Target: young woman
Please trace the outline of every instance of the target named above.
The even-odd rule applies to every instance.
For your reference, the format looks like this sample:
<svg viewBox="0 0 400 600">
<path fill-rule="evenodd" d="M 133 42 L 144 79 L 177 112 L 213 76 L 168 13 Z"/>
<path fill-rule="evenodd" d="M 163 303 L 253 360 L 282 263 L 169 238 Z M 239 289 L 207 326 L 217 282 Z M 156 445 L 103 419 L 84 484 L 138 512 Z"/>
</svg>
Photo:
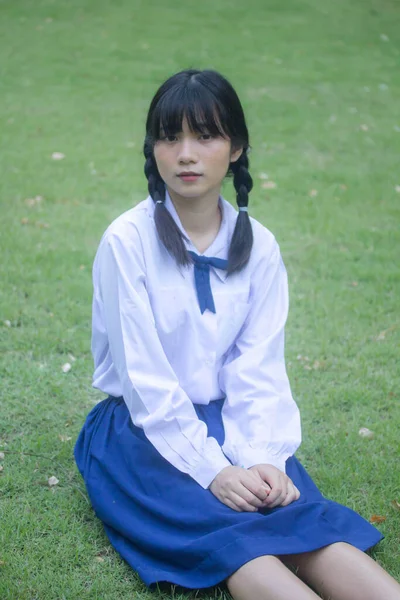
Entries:
<svg viewBox="0 0 400 600">
<path fill-rule="evenodd" d="M 292 396 L 284 362 L 284 329 L 288 308 L 287 276 L 278 245 L 271 232 L 248 214 L 248 201 L 253 182 L 248 170 L 249 137 L 241 104 L 231 84 L 216 71 L 185 70 L 166 80 L 154 96 L 148 113 L 144 151 L 149 197 L 117 218 L 104 233 L 95 258 L 92 349 L 95 365 L 93 384 L 108 396 L 89 413 L 75 447 L 75 457 L 93 506 L 113 546 L 148 586 L 163 580 L 189 588 L 204 588 L 225 582 L 234 599 L 312 600 L 318 593 L 335 600 L 400 600 L 400 586 L 364 552 L 383 538 L 379 531 L 350 509 L 324 498 L 294 455 L 301 438 L 299 412 Z M 220 195 L 221 183 L 231 173 L 237 195 L 238 212 Z"/>
</svg>

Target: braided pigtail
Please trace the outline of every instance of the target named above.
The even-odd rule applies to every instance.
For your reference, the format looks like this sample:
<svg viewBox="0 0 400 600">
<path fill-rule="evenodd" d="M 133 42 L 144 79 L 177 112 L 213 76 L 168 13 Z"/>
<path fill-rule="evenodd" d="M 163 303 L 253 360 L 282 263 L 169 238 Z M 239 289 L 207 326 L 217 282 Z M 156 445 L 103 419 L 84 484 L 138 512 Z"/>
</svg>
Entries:
<svg viewBox="0 0 400 600">
<path fill-rule="evenodd" d="M 249 162 L 246 150 L 244 150 L 238 160 L 229 165 L 234 177 L 234 185 L 237 195 L 237 203 L 239 208 L 239 213 L 236 222 L 235 228 L 232 237 L 228 255 L 228 275 L 245 267 L 249 260 L 253 244 L 253 233 L 250 219 L 247 210 L 240 210 L 248 207 L 248 197 L 253 185 L 253 181 L 248 170 Z"/>
<path fill-rule="evenodd" d="M 166 249 L 176 260 L 179 265 L 186 266 L 192 262 L 182 239 L 188 239 L 182 233 L 176 224 L 173 218 L 165 206 L 165 184 L 159 173 L 155 159 L 150 145 L 145 143 L 144 154 L 146 159 L 144 169 L 145 174 L 148 181 L 148 187 L 149 193 L 155 204 L 154 219 L 159 238 Z"/>
</svg>

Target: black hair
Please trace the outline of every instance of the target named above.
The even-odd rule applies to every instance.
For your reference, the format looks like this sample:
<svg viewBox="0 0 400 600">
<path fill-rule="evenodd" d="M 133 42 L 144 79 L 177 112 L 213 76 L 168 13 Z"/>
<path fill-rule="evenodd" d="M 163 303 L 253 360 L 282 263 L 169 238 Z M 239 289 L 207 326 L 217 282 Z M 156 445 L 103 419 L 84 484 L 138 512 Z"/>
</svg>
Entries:
<svg viewBox="0 0 400 600">
<path fill-rule="evenodd" d="M 238 207 L 248 207 L 248 195 L 254 185 L 248 169 L 249 136 L 244 114 L 239 98 L 229 81 L 216 71 L 187 69 L 172 76 L 161 85 L 153 98 L 149 108 L 146 124 L 146 133 L 144 145 L 145 165 L 144 169 L 148 182 L 149 193 L 155 203 L 154 219 L 159 237 L 167 250 L 176 260 L 179 265 L 187 265 L 193 262 L 182 239 L 187 239 L 180 230 L 164 204 L 166 191 L 165 184 L 158 170 L 154 154 L 154 145 L 161 137 L 161 129 L 164 136 L 174 135 L 182 130 L 183 117 L 186 117 L 190 131 L 202 134 L 206 133 L 230 138 L 232 149 L 244 148 L 237 162 L 230 162 L 226 177 L 233 176 L 233 181 L 237 196 Z M 228 254 L 228 275 L 245 267 L 249 260 L 253 243 L 253 231 L 247 211 L 239 211 Z"/>
</svg>

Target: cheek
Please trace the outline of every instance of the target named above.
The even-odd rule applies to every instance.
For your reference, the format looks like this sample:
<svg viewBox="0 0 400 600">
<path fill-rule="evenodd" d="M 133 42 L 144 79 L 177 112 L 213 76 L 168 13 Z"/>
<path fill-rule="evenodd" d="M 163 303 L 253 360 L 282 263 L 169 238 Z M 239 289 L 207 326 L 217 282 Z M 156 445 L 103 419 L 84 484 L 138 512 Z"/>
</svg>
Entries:
<svg viewBox="0 0 400 600">
<path fill-rule="evenodd" d="M 160 149 L 154 149 L 154 157 L 159 171 L 161 175 L 167 171 L 168 167 L 168 154 L 162 150 Z"/>
<path fill-rule="evenodd" d="M 215 170 L 226 172 L 230 163 L 230 145 L 225 143 L 218 143 L 210 154 L 208 158 L 209 160 L 209 164 L 213 165 Z"/>
<path fill-rule="evenodd" d="M 219 177 L 221 174 L 225 174 L 229 166 L 230 160 L 229 154 L 221 153 L 217 153 L 214 155 L 209 157 L 209 164 L 212 172 L 215 172 L 215 175 Z"/>
</svg>

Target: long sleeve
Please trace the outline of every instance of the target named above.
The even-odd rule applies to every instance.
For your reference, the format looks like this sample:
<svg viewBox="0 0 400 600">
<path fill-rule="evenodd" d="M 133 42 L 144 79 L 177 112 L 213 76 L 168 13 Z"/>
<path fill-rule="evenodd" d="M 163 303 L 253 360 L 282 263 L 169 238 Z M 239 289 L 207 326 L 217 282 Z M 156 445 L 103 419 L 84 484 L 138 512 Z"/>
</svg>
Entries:
<svg viewBox="0 0 400 600">
<path fill-rule="evenodd" d="M 253 289 L 250 298 L 251 305 L 248 317 L 220 373 L 220 385 L 227 397 L 222 412 L 225 431 L 225 442 L 222 447 L 225 454 L 237 465 L 241 465 L 247 468 L 256 464 L 265 463 L 272 464 L 284 472 L 286 459 L 293 454 L 301 443 L 301 431 L 299 411 L 293 399 L 285 367 L 284 350 L 284 329 L 288 312 L 288 290 L 287 273 L 277 244 L 274 239 L 271 255 L 262 259 L 255 270 L 252 285 Z"/>
<path fill-rule="evenodd" d="M 191 400 L 180 386 L 178 379 L 166 357 L 158 335 L 146 287 L 146 269 L 139 233 L 134 226 L 130 230 L 123 238 L 112 232 L 103 236 L 95 261 L 94 269 L 95 291 L 97 302 L 101 303 L 111 356 L 120 380 L 124 398 L 134 424 L 142 429 L 149 440 L 163 457 L 182 472 L 187 473 L 206 489 L 217 474 L 225 467 L 231 465 L 214 437 L 208 437 L 207 425 L 198 418 Z"/>
</svg>

